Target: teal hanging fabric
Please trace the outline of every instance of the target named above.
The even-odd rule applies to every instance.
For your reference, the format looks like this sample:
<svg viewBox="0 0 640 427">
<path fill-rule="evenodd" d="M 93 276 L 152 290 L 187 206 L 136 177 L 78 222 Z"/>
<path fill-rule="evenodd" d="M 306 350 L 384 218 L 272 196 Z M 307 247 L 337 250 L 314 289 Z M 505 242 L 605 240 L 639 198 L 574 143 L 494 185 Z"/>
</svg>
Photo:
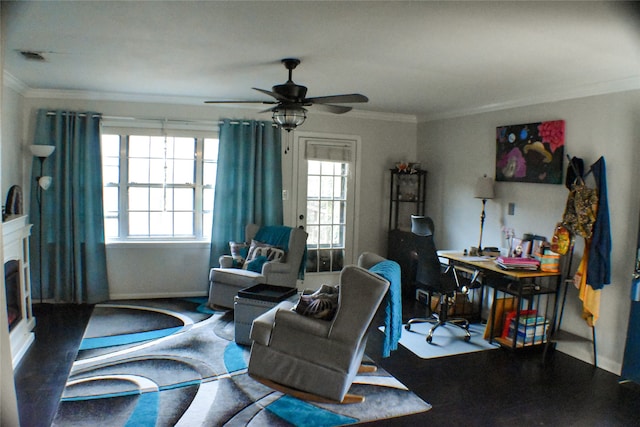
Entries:
<svg viewBox="0 0 640 427">
<path fill-rule="evenodd" d="M 251 223 L 262 225 L 283 225 L 282 186 L 281 131 L 270 122 L 248 121 L 237 122 L 226 119 L 221 122 L 219 136 L 219 150 L 212 227 L 210 261 L 212 267 L 218 267 L 218 260 L 221 255 L 229 253 L 229 241 L 243 241 L 245 225 Z"/>
<path fill-rule="evenodd" d="M 33 225 L 30 247 L 33 299 L 52 299 L 57 302 L 76 303 L 97 303 L 109 299 L 103 219 L 102 174 L 100 143 L 100 115 L 92 112 L 81 113 L 62 111 L 49 112 L 45 110 L 39 110 L 37 115 L 34 145 L 55 145 L 55 151 L 44 163 L 43 175 L 52 177 L 51 187 L 44 191 L 37 186 L 36 178 L 40 172 L 40 161 L 35 157 L 32 166 L 30 221 Z"/>
</svg>

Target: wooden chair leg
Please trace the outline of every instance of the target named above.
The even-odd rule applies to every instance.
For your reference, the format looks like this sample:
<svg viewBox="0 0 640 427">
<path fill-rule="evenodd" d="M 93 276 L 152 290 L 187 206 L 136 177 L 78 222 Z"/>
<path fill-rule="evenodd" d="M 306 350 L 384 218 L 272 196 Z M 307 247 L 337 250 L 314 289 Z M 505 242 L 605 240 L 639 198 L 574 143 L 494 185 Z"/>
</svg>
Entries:
<svg viewBox="0 0 640 427">
<path fill-rule="evenodd" d="M 365 365 L 361 364 L 358 370 L 358 373 L 372 373 L 377 371 L 377 367 L 374 365 Z"/>
<path fill-rule="evenodd" d="M 254 375 L 250 375 L 250 377 L 264 385 L 275 390 L 302 400 L 321 403 L 346 404 L 361 403 L 365 401 L 365 397 L 363 396 L 348 394 L 345 395 L 342 401 L 338 401 L 330 399 L 311 393 L 292 388 L 276 382 Z"/>
</svg>

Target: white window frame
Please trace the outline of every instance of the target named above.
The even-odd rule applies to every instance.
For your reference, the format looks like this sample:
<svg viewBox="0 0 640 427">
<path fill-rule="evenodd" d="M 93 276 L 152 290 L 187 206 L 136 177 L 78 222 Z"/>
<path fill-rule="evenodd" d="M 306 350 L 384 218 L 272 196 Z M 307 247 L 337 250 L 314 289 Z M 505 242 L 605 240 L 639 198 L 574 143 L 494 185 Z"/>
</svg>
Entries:
<svg viewBox="0 0 640 427">
<path fill-rule="evenodd" d="M 107 244 L 128 243 L 161 243 L 200 242 L 204 243 L 210 241 L 210 230 L 203 230 L 203 213 L 210 209 L 203 209 L 203 190 L 206 186 L 202 184 L 203 168 L 203 151 L 205 138 L 218 139 L 218 128 L 211 126 L 203 126 L 197 127 L 186 125 L 182 122 L 176 122 L 180 125 L 168 126 L 166 121 L 162 122 L 156 120 L 142 121 L 136 121 L 123 126 L 119 123 L 110 123 L 109 120 L 104 120 L 102 128 L 102 134 L 119 135 L 121 139 L 119 161 L 119 184 L 112 184 L 119 187 L 119 237 L 107 237 Z M 128 235 L 128 189 L 130 185 L 128 181 L 128 146 L 126 138 L 132 135 L 163 137 L 186 137 L 196 139 L 196 148 L 195 159 L 196 165 L 194 189 L 194 234 L 190 236 L 162 236 Z M 184 187 L 184 184 L 176 184 L 175 187 Z M 110 185 L 107 183 L 102 184 L 106 187 Z"/>
</svg>

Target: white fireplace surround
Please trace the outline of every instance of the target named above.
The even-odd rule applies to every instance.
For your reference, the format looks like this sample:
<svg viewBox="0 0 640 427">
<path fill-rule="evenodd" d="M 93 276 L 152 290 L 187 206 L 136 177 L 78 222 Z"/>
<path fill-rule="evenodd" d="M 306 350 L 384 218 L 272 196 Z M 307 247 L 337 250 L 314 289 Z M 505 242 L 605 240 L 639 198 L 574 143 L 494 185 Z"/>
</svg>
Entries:
<svg viewBox="0 0 640 427">
<path fill-rule="evenodd" d="M 21 318 L 10 331 L 10 341 L 13 367 L 15 368 L 35 339 L 33 331 L 36 323 L 32 310 L 31 281 L 29 259 L 29 239 L 32 225 L 27 223 L 27 215 L 9 217 L 3 224 L 3 236 L 4 264 L 12 260 L 18 260 L 20 281 L 19 294 Z"/>
</svg>

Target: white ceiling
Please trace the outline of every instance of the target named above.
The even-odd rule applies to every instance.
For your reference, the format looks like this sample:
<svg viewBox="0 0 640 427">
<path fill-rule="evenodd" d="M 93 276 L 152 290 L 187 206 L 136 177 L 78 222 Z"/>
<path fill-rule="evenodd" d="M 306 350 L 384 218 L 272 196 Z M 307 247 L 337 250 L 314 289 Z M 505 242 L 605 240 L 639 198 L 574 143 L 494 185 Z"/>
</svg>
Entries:
<svg viewBox="0 0 640 427">
<path fill-rule="evenodd" d="M 367 95 L 371 102 L 353 106 L 360 111 L 406 114 L 421 120 L 629 89 L 640 89 L 640 16 L 636 5 L 620 2 L 534 2 L 338 1 L 251 1 L 86 1 L 2 1 L 2 15 L 5 32 L 5 71 L 24 86 L 27 95 L 62 91 L 137 99 L 153 98 L 198 104 L 208 99 L 270 100 L 250 87 L 268 88 L 286 81 L 287 74 L 279 59 L 298 56 L 303 62 L 294 72 L 293 81 L 309 87 L 308 97 L 357 92 Z M 42 52 L 46 62 L 27 61 L 18 52 L 22 50 Z"/>
</svg>

